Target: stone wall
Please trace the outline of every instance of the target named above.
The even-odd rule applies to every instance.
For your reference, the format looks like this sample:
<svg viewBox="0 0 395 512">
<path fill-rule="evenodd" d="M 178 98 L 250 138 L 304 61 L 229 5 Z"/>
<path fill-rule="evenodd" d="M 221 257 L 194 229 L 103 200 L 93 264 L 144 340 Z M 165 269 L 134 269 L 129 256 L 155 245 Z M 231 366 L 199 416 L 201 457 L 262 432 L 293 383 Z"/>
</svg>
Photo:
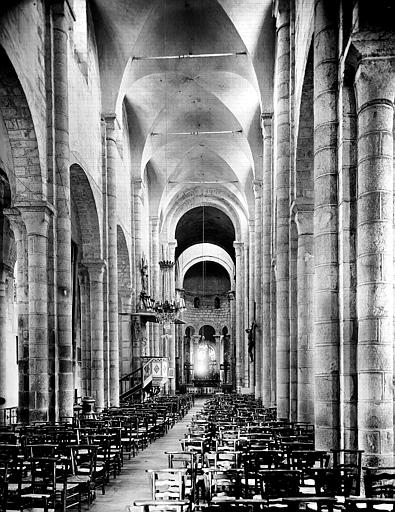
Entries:
<svg viewBox="0 0 395 512">
<path fill-rule="evenodd" d="M 230 333 L 230 304 L 227 298 L 222 295 L 219 295 L 220 301 L 220 308 L 216 309 L 214 306 L 215 295 L 212 295 L 204 297 L 200 296 L 200 308 L 194 308 L 194 297 L 188 295 L 185 300 L 186 305 L 186 309 L 183 313 L 183 320 L 185 323 L 185 328 L 189 326 L 194 328 L 194 334 L 198 334 L 201 327 L 205 325 L 211 325 L 215 330 L 216 334 L 221 334 L 222 329 L 225 325 Z"/>
</svg>

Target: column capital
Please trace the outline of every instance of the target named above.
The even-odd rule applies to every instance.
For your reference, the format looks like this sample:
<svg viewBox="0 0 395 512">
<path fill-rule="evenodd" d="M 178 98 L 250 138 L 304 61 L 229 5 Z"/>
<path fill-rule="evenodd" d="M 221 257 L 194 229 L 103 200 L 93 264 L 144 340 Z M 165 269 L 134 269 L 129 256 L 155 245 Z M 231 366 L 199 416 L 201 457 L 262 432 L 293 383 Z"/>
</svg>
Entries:
<svg viewBox="0 0 395 512">
<path fill-rule="evenodd" d="M 24 224 L 26 228 L 27 235 L 47 236 L 47 231 L 50 219 L 55 214 L 55 210 L 51 203 L 38 201 L 39 202 L 20 202 L 12 209 L 14 214 L 16 214 L 16 210 L 20 212 Z M 14 215 L 14 220 L 18 216 Z"/>
<path fill-rule="evenodd" d="M 381 33 L 379 38 L 377 33 L 368 34 L 364 32 L 357 32 L 352 35 L 352 45 L 358 55 L 358 60 L 355 81 L 357 107 L 359 111 L 376 103 L 385 104 L 393 108 L 393 104 L 395 84 L 395 55 L 393 49 L 395 45 L 395 38 L 393 34 Z"/>
<path fill-rule="evenodd" d="M 255 198 L 255 199 L 259 199 L 262 198 L 263 188 L 263 181 L 261 180 L 253 180 L 252 185 L 253 183 L 253 187 Z"/>
<path fill-rule="evenodd" d="M 240 257 L 243 249 L 244 247 L 244 242 L 239 241 L 235 241 L 234 240 L 233 245 L 235 249 L 236 257 Z"/>
<path fill-rule="evenodd" d="M 313 211 L 297 211 L 295 215 L 295 222 L 297 226 L 298 231 L 298 235 L 313 235 Z"/>
<path fill-rule="evenodd" d="M 14 208 L 7 208 L 2 211 L 4 215 L 9 221 L 15 237 L 22 237 L 24 232 L 26 232 L 26 227 L 22 218 L 21 212 L 17 208 L 13 207 Z"/>
<path fill-rule="evenodd" d="M 86 284 L 86 281 L 89 275 L 89 272 L 86 266 L 80 264 L 78 268 L 78 278 L 79 280 L 81 285 L 82 285 Z"/>
<path fill-rule="evenodd" d="M 142 193 L 145 188 L 146 188 L 145 185 L 144 181 L 140 178 L 133 178 L 131 179 L 132 193 L 133 193 L 139 197 L 141 200 Z"/>
<path fill-rule="evenodd" d="M 298 231 L 298 235 L 309 234 L 313 234 L 313 223 L 314 209 L 314 205 L 306 203 L 302 203 L 299 201 L 295 201 L 291 204 L 290 211 L 291 215 L 293 215 Z"/>
<path fill-rule="evenodd" d="M 289 13 L 290 15 L 290 4 L 289 0 L 275 0 L 273 4 L 272 13 L 276 20 L 276 25 L 277 31 L 283 27 L 290 24 Z"/>
<path fill-rule="evenodd" d="M 120 124 L 117 117 L 115 113 L 102 113 L 102 120 L 104 121 L 106 129 L 106 132 L 119 130 L 120 128 Z"/>
<path fill-rule="evenodd" d="M 54 14 L 58 16 L 64 16 L 67 20 L 70 30 L 72 27 L 72 23 L 76 21 L 76 16 L 71 4 L 69 0 L 50 0 L 49 2 L 52 7 Z"/>
<path fill-rule="evenodd" d="M 83 260 L 82 264 L 88 270 L 89 274 L 90 280 L 98 281 L 102 281 L 104 271 L 107 265 L 106 260 L 102 259 L 97 259 L 93 260 Z"/>
<path fill-rule="evenodd" d="M 157 216 L 150 216 L 149 219 L 149 221 L 152 227 L 157 227 L 159 224 L 159 217 Z"/>
<path fill-rule="evenodd" d="M 261 113 L 260 117 L 261 123 L 262 134 L 264 139 L 273 137 L 272 136 L 272 124 L 273 114 L 271 113 Z"/>
</svg>

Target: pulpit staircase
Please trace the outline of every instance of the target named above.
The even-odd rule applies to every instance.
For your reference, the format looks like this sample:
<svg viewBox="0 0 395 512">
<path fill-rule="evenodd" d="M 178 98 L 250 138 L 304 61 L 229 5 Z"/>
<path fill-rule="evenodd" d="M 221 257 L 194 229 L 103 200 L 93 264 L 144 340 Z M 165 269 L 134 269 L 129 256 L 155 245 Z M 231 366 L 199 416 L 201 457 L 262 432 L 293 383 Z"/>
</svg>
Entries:
<svg viewBox="0 0 395 512">
<path fill-rule="evenodd" d="M 132 372 L 122 377 L 119 382 L 120 386 L 120 402 L 135 401 L 141 402 L 144 400 L 144 396 L 152 389 L 153 374 L 152 369 L 152 361 L 151 359 L 143 363 L 143 365 Z"/>
</svg>

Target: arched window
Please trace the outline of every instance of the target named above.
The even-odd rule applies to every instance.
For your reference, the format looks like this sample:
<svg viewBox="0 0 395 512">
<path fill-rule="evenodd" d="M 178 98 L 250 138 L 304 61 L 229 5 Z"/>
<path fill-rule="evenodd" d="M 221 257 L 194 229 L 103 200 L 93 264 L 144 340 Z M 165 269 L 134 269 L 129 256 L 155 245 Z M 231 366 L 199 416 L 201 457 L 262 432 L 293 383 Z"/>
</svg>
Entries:
<svg viewBox="0 0 395 512">
<path fill-rule="evenodd" d="M 219 297 L 215 297 L 214 301 L 214 305 L 215 309 L 220 309 L 220 299 Z"/>
<path fill-rule="evenodd" d="M 199 308 L 200 306 L 200 301 L 199 297 L 195 297 L 194 300 L 194 308 Z"/>
</svg>

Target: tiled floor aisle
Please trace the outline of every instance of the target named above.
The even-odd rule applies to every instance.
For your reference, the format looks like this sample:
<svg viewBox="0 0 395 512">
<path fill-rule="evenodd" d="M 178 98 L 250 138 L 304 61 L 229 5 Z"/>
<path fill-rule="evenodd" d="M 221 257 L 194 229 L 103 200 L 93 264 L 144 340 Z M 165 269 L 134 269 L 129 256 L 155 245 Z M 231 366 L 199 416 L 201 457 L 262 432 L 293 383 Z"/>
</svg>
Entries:
<svg viewBox="0 0 395 512">
<path fill-rule="evenodd" d="M 167 458 L 164 454 L 165 451 L 181 450 L 180 441 L 186 432 L 188 423 L 190 423 L 192 417 L 202 406 L 205 400 L 203 399 L 197 399 L 194 406 L 185 417 L 170 430 L 167 435 L 159 439 L 153 443 L 146 449 L 130 460 L 126 459 L 120 475 L 114 480 L 110 480 L 110 484 L 106 488 L 106 493 L 104 497 L 98 489 L 96 500 L 90 508 L 89 512 L 127 512 L 127 505 L 132 505 L 134 500 L 143 499 L 150 499 L 150 489 L 148 483 L 148 476 L 145 471 L 147 469 L 167 468 Z M 132 506 L 131 510 L 138 511 L 141 509 Z"/>
</svg>

